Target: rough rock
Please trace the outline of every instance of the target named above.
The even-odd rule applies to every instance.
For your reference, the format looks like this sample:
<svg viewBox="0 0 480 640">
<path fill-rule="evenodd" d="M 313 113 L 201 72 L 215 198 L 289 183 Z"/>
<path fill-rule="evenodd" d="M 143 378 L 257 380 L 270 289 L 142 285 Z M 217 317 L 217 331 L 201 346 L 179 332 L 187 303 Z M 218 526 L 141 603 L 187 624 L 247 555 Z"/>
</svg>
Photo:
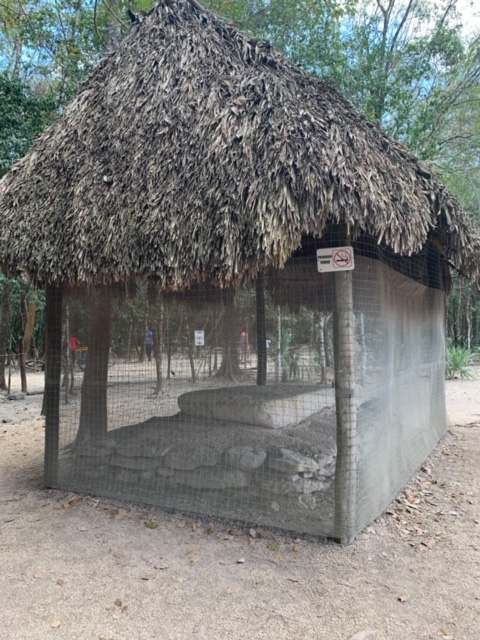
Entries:
<svg viewBox="0 0 480 640">
<path fill-rule="evenodd" d="M 314 496 L 310 495 L 301 495 L 298 497 L 298 501 L 301 506 L 306 509 L 312 510 L 316 508 L 317 504 L 316 498 Z"/>
<path fill-rule="evenodd" d="M 118 468 L 119 470 L 115 477 L 115 481 L 123 483 L 138 483 L 142 479 L 141 472 L 137 470 L 131 469 L 122 469 Z M 145 472 L 148 473 L 155 473 L 152 471 L 150 472 Z"/>
<path fill-rule="evenodd" d="M 265 461 L 267 454 L 265 450 L 248 446 L 234 446 L 227 451 L 225 455 L 225 462 L 229 465 L 242 470 L 252 470 L 261 466 Z"/>
<path fill-rule="evenodd" d="M 262 494 L 265 493 L 268 495 L 282 495 L 309 494 L 322 491 L 327 487 L 323 480 L 316 478 L 304 478 L 297 475 L 292 476 L 272 474 L 257 478 L 257 486 Z"/>
<path fill-rule="evenodd" d="M 240 470 L 232 469 L 216 469 L 200 467 L 192 471 L 178 471 L 175 476 L 175 481 L 179 484 L 198 489 L 208 489 L 213 490 L 235 488 L 243 488 L 249 485 L 249 480 L 246 474 Z"/>
<path fill-rule="evenodd" d="M 328 464 L 320 469 L 318 474 L 326 478 L 329 478 L 335 474 L 335 460 L 334 460 Z"/>
<path fill-rule="evenodd" d="M 25 393 L 21 392 L 18 392 L 14 393 L 10 393 L 12 394 L 8 395 L 8 399 L 14 401 L 21 400 L 25 399 Z"/>
<path fill-rule="evenodd" d="M 291 478 L 280 476 L 276 477 L 266 477 L 259 480 L 257 485 L 260 495 L 271 495 L 275 496 L 284 495 L 293 495 L 298 493 L 297 489 Z"/>
<path fill-rule="evenodd" d="M 322 480 L 314 478 L 309 479 L 307 478 L 298 478 L 293 483 L 298 493 L 309 494 L 316 492 L 322 491 L 326 488 L 326 484 Z"/>
<path fill-rule="evenodd" d="M 175 475 L 175 471 L 172 469 L 168 467 L 158 467 L 156 471 L 157 475 L 161 477 L 166 478 L 171 477 Z"/>
<path fill-rule="evenodd" d="M 321 466 L 319 462 L 313 458 L 291 450 L 282 448 L 278 449 L 275 449 L 269 452 L 268 461 L 268 467 L 279 472 L 289 474 L 294 474 L 302 472 L 313 472 L 318 470 Z"/>
<path fill-rule="evenodd" d="M 142 471 L 155 470 L 158 464 L 157 460 L 154 458 L 126 457 L 117 455 L 111 459 L 110 464 L 115 467 L 120 467 L 125 469 L 129 469 Z"/>
<path fill-rule="evenodd" d="M 116 444 L 113 439 L 106 438 L 96 441 L 87 441 L 79 444 L 76 450 L 76 454 L 79 456 L 97 457 L 105 457 L 110 456 L 115 448 Z"/>
<path fill-rule="evenodd" d="M 147 458 L 157 455 L 158 446 L 154 444 L 137 442 L 127 442 L 117 446 L 116 450 L 118 455 L 125 457 L 134 458 L 146 457 Z"/>
<path fill-rule="evenodd" d="M 216 465 L 219 461 L 220 455 L 213 450 L 201 449 L 197 447 L 178 447 L 168 452 L 165 457 L 164 460 L 165 465 L 174 469 L 183 470 L 192 470 L 198 467 L 206 467 Z"/>
</svg>

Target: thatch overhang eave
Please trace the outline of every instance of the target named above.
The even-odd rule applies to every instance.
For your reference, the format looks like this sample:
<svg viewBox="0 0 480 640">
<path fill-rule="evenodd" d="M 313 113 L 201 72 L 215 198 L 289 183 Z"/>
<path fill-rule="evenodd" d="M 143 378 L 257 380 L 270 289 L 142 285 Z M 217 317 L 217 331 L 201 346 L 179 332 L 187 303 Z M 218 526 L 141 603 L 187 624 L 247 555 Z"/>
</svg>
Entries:
<svg viewBox="0 0 480 640">
<path fill-rule="evenodd" d="M 122 281 L 132 276 L 153 278 L 170 290 L 179 290 L 208 277 L 224 287 L 253 276 L 259 268 L 281 267 L 298 246 L 303 235 L 321 236 L 328 221 L 349 223 L 357 233 L 368 233 L 404 256 L 420 250 L 433 230 L 447 224 L 441 235 L 445 253 L 472 278 L 479 279 L 479 255 L 470 254 L 478 242 L 466 215 L 433 175 L 413 155 L 361 115 L 336 90 L 291 64 L 267 45 L 258 42 L 208 12 L 201 12 L 182 0 L 169 0 L 141 19 L 117 50 L 104 59 L 60 118 L 34 144 L 31 150 L 0 183 L 0 264 L 12 272 L 23 272 L 38 281 L 81 283 Z"/>
</svg>

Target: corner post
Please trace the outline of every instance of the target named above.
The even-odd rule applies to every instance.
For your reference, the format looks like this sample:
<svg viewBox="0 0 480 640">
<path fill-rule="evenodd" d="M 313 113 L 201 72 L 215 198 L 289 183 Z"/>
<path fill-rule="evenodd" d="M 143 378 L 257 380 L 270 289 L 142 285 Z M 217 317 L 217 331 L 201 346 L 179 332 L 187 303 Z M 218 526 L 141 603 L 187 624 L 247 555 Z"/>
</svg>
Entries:
<svg viewBox="0 0 480 640">
<path fill-rule="evenodd" d="M 62 304 L 63 292 L 62 288 L 47 284 L 46 291 L 46 356 L 45 395 L 45 441 L 44 464 L 44 483 L 47 488 L 53 488 L 57 486 L 58 474 L 59 444 L 59 420 L 60 384 L 62 365 Z"/>
<path fill-rule="evenodd" d="M 356 535 L 357 505 L 357 410 L 355 394 L 355 321 L 353 301 L 353 271 L 334 272 L 334 358 L 335 380 L 337 454 L 335 478 L 335 499 L 334 536 L 336 541 L 344 545 L 352 543 Z M 349 232 L 347 231 L 345 244 L 350 245 L 351 241 Z"/>
</svg>

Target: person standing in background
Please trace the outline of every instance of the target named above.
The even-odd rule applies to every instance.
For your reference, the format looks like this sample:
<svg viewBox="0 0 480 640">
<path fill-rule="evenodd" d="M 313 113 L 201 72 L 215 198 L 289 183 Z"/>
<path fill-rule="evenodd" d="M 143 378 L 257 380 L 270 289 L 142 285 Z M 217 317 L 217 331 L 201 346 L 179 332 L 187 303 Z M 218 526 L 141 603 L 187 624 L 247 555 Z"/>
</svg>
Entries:
<svg viewBox="0 0 480 640">
<path fill-rule="evenodd" d="M 153 339 L 153 333 L 147 326 L 145 334 L 145 348 L 148 361 L 152 361 Z"/>
<path fill-rule="evenodd" d="M 80 345 L 80 341 L 75 336 L 71 336 L 69 340 L 69 352 L 71 365 L 75 364 L 76 360 L 76 352 Z"/>
<path fill-rule="evenodd" d="M 239 345 L 239 350 L 240 360 L 242 364 L 246 364 L 250 357 L 250 349 L 248 333 L 245 327 L 240 334 Z"/>
</svg>

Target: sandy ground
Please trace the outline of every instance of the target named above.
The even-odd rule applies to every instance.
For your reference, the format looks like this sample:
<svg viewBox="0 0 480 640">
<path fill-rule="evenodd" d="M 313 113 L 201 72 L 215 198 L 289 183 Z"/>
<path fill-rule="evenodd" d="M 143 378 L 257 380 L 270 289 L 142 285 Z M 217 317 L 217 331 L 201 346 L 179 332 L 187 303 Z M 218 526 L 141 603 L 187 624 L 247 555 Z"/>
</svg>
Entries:
<svg viewBox="0 0 480 640">
<path fill-rule="evenodd" d="M 17 640 L 57 639 L 80 640 L 206 639 L 211 640 L 261 639 L 316 640 L 413 639 L 480 640 L 480 380 L 447 382 L 448 411 L 451 418 L 450 432 L 385 513 L 348 548 L 286 538 L 263 531 L 233 530 L 224 525 L 182 520 L 154 510 L 42 489 L 43 419 L 38 418 L 42 395 L 0 402 L 0 639 Z M 32 373 L 31 388 L 38 382 Z"/>
</svg>

